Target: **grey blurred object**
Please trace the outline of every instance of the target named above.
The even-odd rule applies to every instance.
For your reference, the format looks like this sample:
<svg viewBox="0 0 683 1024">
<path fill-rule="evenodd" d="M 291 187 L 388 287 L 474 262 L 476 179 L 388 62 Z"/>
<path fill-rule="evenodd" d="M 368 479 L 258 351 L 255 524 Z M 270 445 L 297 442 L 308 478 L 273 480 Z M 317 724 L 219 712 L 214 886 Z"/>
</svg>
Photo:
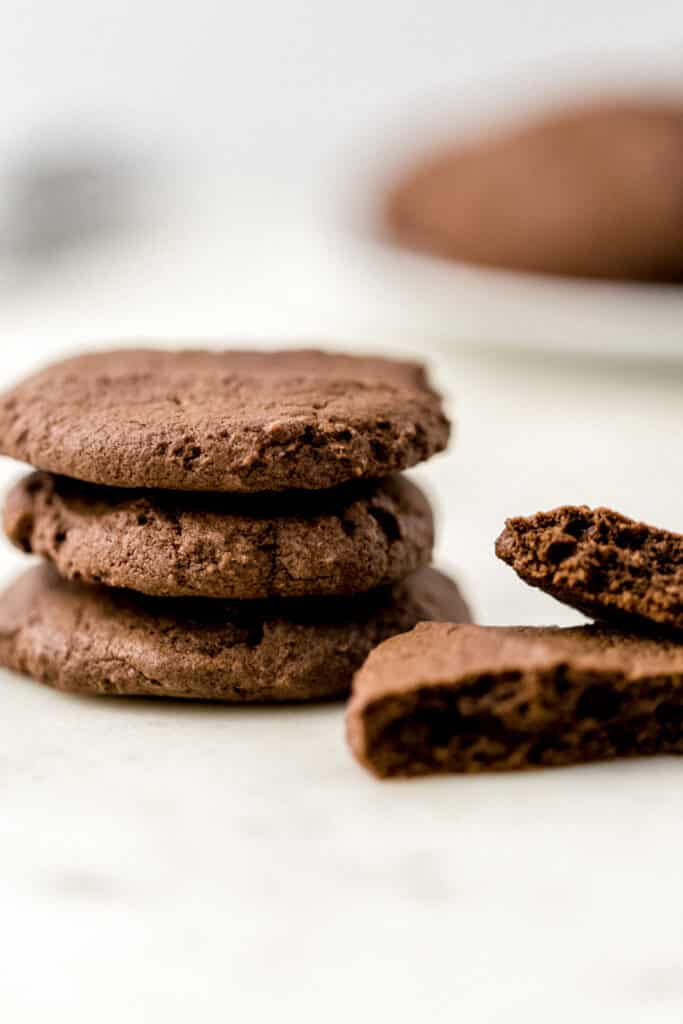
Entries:
<svg viewBox="0 0 683 1024">
<path fill-rule="evenodd" d="M 111 236 L 140 225 L 148 210 L 148 204 L 141 201 L 141 191 L 145 177 L 141 163 L 118 153 L 94 146 L 90 149 L 81 144 L 77 147 L 61 144 L 35 151 L 16 159 L 7 169 L 0 184 L 0 261 L 20 269 L 38 268 L 51 264 L 76 248 L 101 241 Z"/>
</svg>

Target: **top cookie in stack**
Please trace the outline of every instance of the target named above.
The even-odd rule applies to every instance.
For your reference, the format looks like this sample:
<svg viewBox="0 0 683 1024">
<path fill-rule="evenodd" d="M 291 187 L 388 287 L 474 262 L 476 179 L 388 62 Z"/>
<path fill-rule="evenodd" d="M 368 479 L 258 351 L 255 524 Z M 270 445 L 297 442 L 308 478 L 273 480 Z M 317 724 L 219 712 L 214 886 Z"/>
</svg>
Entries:
<svg viewBox="0 0 683 1024">
<path fill-rule="evenodd" d="M 25 381 L 0 399 L 0 452 L 32 463 L 39 471 L 18 484 L 6 505 L 5 530 L 18 547 L 44 555 L 57 569 L 36 571 L 7 593 L 0 607 L 0 659 L 63 688 L 102 692 L 151 693 L 243 700 L 298 699 L 344 693 L 354 670 L 374 643 L 425 618 L 468 617 L 455 584 L 428 568 L 433 540 L 431 509 L 419 489 L 396 473 L 445 448 L 450 430 L 438 396 L 429 388 L 423 368 L 416 364 L 307 351 L 277 353 L 121 350 L 83 356 L 62 362 Z M 120 592 L 83 586 L 102 583 Z"/>
<path fill-rule="evenodd" d="M 428 387 L 424 368 L 418 364 L 301 350 L 276 352 L 119 350 L 79 356 L 51 367 L 24 382 L 0 399 L 0 451 L 45 470 L 101 485 L 236 493 L 330 488 L 352 480 L 375 478 L 406 469 L 446 448 L 450 429 L 437 394 Z"/>
</svg>

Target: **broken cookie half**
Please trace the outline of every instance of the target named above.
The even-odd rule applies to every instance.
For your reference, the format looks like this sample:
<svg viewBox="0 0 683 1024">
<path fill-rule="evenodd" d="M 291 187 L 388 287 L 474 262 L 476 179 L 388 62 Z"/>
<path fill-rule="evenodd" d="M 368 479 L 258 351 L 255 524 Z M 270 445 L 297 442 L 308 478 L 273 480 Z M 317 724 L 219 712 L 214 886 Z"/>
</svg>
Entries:
<svg viewBox="0 0 683 1024">
<path fill-rule="evenodd" d="M 562 506 L 551 511 L 508 519 L 504 530 L 496 542 L 496 555 L 514 569 L 523 580 L 593 618 L 608 621 L 633 628 L 652 627 L 683 631 L 683 536 L 630 519 L 610 509 L 584 506 Z"/>
<path fill-rule="evenodd" d="M 474 772 L 568 764 L 633 755 L 683 752 L 683 646 L 669 639 L 631 633 L 596 625 L 564 629 L 555 627 L 509 628 L 423 622 L 409 633 L 387 640 L 374 650 L 356 676 L 347 715 L 347 738 L 357 759 L 379 777 L 411 776 L 437 772 Z"/>
</svg>

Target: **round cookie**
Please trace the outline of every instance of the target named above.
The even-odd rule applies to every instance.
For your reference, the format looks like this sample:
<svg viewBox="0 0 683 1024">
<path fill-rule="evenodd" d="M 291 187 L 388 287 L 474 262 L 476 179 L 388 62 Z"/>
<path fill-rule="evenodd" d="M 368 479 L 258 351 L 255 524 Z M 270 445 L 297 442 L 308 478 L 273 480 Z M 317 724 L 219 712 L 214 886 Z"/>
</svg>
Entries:
<svg viewBox="0 0 683 1024">
<path fill-rule="evenodd" d="M 276 352 L 121 350 L 79 356 L 48 367 L 0 397 L 0 452 L 30 463 L 37 468 L 102 485 L 221 492 L 250 492 L 329 488 L 354 479 L 376 478 L 407 468 L 445 448 L 450 430 L 438 396 L 428 386 L 425 371 L 419 364 L 302 350 Z"/>
<path fill-rule="evenodd" d="M 25 572 L 0 598 L 0 663 L 59 689 L 78 693 L 161 696 L 243 702 L 298 701 L 339 696 L 347 692 L 354 674 L 374 645 L 427 619 L 469 620 L 469 613 L 454 581 L 427 567 L 392 587 L 350 599 L 298 600 L 275 602 L 221 602 L 214 600 L 163 600 L 66 582 L 47 564 Z"/>
<path fill-rule="evenodd" d="M 8 495 L 3 524 L 10 541 L 23 550 L 49 558 L 64 578 L 125 588 L 156 596 L 195 596 L 233 599 L 341 595 L 356 593 L 397 581 L 431 560 L 434 521 L 428 501 L 416 486 L 401 476 L 349 485 L 332 491 L 260 496 L 206 494 L 196 495 L 179 492 L 116 490 L 39 472 L 22 479 Z"/>
<path fill-rule="evenodd" d="M 386 223 L 399 241 L 451 258 L 520 270 L 595 278 L 674 282 L 683 281 L 683 103 L 616 100 L 560 110 L 480 140 L 444 148 L 405 175 L 392 190 L 386 209 Z"/>
</svg>

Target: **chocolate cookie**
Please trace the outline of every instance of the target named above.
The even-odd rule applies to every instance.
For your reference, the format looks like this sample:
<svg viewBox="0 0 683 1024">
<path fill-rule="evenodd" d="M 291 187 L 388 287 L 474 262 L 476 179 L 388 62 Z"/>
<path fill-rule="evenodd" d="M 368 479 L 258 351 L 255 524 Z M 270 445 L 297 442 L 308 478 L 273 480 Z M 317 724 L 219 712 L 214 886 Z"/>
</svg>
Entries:
<svg viewBox="0 0 683 1024">
<path fill-rule="evenodd" d="M 28 462 L 38 468 L 103 485 L 203 491 L 248 492 L 328 488 L 354 479 L 379 477 L 409 467 L 445 448 L 450 430 L 438 396 L 428 388 L 425 370 L 418 364 L 301 350 L 281 352 L 119 350 L 80 356 L 49 367 L 0 397 L 0 452 Z"/>
<path fill-rule="evenodd" d="M 251 598 L 345 595 L 366 591 L 398 580 L 432 559 L 433 524 L 430 506 L 420 490 L 403 476 L 349 485 L 330 491 L 262 496 L 201 494 L 164 491 L 115 490 L 38 472 L 20 481 L 9 495 L 4 516 L 5 532 L 18 548 L 50 558 L 64 578 L 132 589 L 149 595 Z"/>
<path fill-rule="evenodd" d="M 391 232 L 401 242 L 455 259 L 521 270 L 584 277 L 677 282 L 683 280 L 683 103 L 615 101 L 554 112 L 482 140 L 442 149 L 407 174 L 394 188 L 387 203 L 386 221 Z"/>
<path fill-rule="evenodd" d="M 504 530 L 496 542 L 496 555 L 512 567 L 523 580 L 593 618 L 616 621 L 636 627 L 648 624 L 683 631 L 683 536 L 637 522 L 609 509 L 583 506 L 564 506 L 551 511 L 508 519 Z"/>
<path fill-rule="evenodd" d="M 223 602 L 215 600 L 163 600 L 103 588 L 87 587 L 62 580 L 51 566 L 42 565 L 27 572 L 0 597 L 0 663 L 62 690 L 93 694 L 140 695 L 206 699 L 238 702 L 299 701 L 344 695 L 354 672 L 377 643 L 428 618 L 468 618 L 467 608 L 454 582 L 432 569 L 422 569 L 400 584 L 351 599 L 336 598 L 262 602 Z"/>
<path fill-rule="evenodd" d="M 355 678 L 347 718 L 349 743 L 359 761 L 379 776 L 416 775 L 432 772 L 468 772 L 568 764 L 619 756 L 683 752 L 683 645 L 649 636 L 645 637 L 597 626 L 571 628 L 502 628 L 423 623 L 410 633 L 387 641 L 373 651 Z"/>
</svg>

